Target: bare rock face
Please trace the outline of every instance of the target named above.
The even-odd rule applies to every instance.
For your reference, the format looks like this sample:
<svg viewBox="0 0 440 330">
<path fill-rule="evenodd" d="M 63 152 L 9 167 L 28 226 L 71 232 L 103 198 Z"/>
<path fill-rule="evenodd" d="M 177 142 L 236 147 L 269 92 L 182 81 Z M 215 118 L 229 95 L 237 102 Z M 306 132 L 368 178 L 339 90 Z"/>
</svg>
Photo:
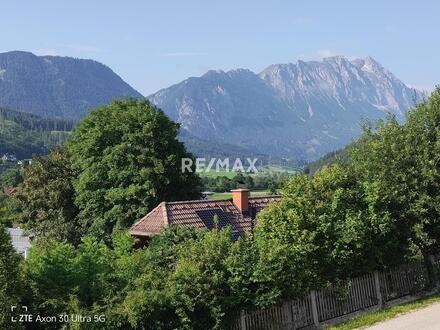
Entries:
<svg viewBox="0 0 440 330">
<path fill-rule="evenodd" d="M 405 112 L 424 97 L 424 93 L 408 87 L 371 57 L 351 60 L 339 56 L 317 61 L 271 65 L 258 74 L 242 69 L 227 72 L 219 71 L 210 71 L 201 77 L 191 78 L 151 95 L 150 100 L 195 136 L 209 141 L 227 143 L 253 149 L 259 152 L 271 155 L 307 160 L 314 159 L 328 152 L 346 145 L 360 133 L 362 120 L 374 121 L 389 114 L 395 115 L 399 120 L 403 120 Z"/>
</svg>

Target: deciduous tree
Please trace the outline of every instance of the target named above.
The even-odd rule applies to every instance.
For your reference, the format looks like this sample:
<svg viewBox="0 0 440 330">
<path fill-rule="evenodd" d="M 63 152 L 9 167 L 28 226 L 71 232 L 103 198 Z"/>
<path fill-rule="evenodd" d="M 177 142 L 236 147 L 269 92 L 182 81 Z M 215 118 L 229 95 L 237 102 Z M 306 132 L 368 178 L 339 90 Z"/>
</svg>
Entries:
<svg viewBox="0 0 440 330">
<path fill-rule="evenodd" d="M 20 261 L 20 256 L 15 251 L 11 243 L 11 239 L 5 228 L 0 224 L 0 328 L 5 329 L 16 329 L 21 327 L 19 325 L 11 323 L 11 306 L 16 306 L 20 303 L 23 290 L 23 285 Z"/>
<path fill-rule="evenodd" d="M 375 225 L 371 221 L 367 203 L 364 199 L 362 188 L 351 173 L 346 168 L 335 165 L 321 170 L 311 179 L 304 175 L 299 175 L 287 182 L 282 191 L 283 198 L 280 202 L 274 203 L 258 215 L 258 223 L 254 236 L 254 249 L 259 254 L 253 275 L 254 280 L 260 284 L 261 296 L 266 296 L 261 302 L 276 302 L 282 297 L 297 296 L 331 281 L 337 281 L 374 268 L 378 261 L 374 241 L 388 234 L 388 228 Z"/>
<path fill-rule="evenodd" d="M 352 164 L 358 178 L 366 188 L 366 192 L 371 202 L 370 207 L 388 218 L 388 223 L 393 229 L 395 242 L 401 246 L 400 255 L 413 256 L 418 253 L 423 255 L 429 266 L 428 258 L 429 254 L 440 252 L 440 116 L 440 88 L 433 92 L 430 98 L 421 103 L 409 112 L 406 122 L 402 125 L 392 118 L 380 124 L 374 129 L 366 130 L 360 142 L 356 144 L 352 152 Z M 389 256 L 396 255 L 388 251 Z"/>
<path fill-rule="evenodd" d="M 129 227 L 135 220 L 144 215 L 161 201 L 193 199 L 200 196 L 200 180 L 194 172 L 181 172 L 182 158 L 192 157 L 185 149 L 184 145 L 177 140 L 179 125 L 171 121 L 164 113 L 153 106 L 148 101 L 127 99 L 116 101 L 95 110 L 78 125 L 70 141 L 69 146 L 74 166 L 79 174 L 75 182 L 76 202 L 80 210 L 80 219 L 91 235 L 108 239 L 113 230 Z"/>
<path fill-rule="evenodd" d="M 26 167 L 24 181 L 20 187 L 19 192 L 15 197 L 18 202 L 20 211 L 17 216 L 17 222 L 24 225 L 29 232 L 35 235 L 37 241 L 42 242 L 46 240 L 54 239 L 67 242 L 78 243 L 83 230 L 77 219 L 78 210 L 74 203 L 75 194 L 72 181 L 76 176 L 76 172 L 72 168 L 71 163 L 65 152 L 61 149 L 55 149 L 52 153 L 44 157 L 37 157 L 33 159 L 32 165 Z"/>
</svg>

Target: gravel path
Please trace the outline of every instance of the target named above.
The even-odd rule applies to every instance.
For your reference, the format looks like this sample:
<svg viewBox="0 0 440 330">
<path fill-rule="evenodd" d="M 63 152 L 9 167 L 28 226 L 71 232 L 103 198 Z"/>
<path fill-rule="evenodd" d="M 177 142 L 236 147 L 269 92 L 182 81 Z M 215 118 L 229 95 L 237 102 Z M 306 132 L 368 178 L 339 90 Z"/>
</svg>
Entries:
<svg viewBox="0 0 440 330">
<path fill-rule="evenodd" d="M 372 330 L 440 330 L 440 303 L 437 303 L 430 306 L 408 313 L 386 321 L 377 324 L 371 327 L 365 329 Z"/>
</svg>

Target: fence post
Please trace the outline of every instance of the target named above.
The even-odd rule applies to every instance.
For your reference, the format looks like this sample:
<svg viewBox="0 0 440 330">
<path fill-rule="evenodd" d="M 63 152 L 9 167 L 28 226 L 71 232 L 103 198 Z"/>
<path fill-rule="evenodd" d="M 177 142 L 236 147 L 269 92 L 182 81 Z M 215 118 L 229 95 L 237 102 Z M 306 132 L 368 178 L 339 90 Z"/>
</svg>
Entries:
<svg viewBox="0 0 440 330">
<path fill-rule="evenodd" d="M 319 328 L 319 320 L 317 307 L 316 298 L 316 291 L 314 290 L 313 289 L 310 293 L 311 303 L 312 313 L 314 324 L 317 327 L 315 328 Z"/>
<path fill-rule="evenodd" d="M 439 280 L 439 276 L 437 267 L 436 263 L 435 258 L 433 255 L 429 255 L 429 261 L 431 264 L 433 271 L 433 277 L 434 284 L 436 289 L 438 289 L 440 285 Z"/>
<path fill-rule="evenodd" d="M 294 321 L 292 313 L 290 306 L 290 301 L 286 301 L 282 304 L 283 314 L 285 315 L 285 319 L 286 327 L 283 328 L 290 329 L 295 329 Z"/>
<path fill-rule="evenodd" d="M 240 315 L 240 330 L 246 330 L 245 313 L 245 311 L 243 310 L 241 310 Z"/>
<path fill-rule="evenodd" d="M 381 310 L 383 307 L 383 299 L 380 287 L 380 284 L 379 271 L 375 270 L 377 271 L 374 271 L 374 280 L 375 284 L 376 294 L 378 301 L 378 305 Z"/>
</svg>

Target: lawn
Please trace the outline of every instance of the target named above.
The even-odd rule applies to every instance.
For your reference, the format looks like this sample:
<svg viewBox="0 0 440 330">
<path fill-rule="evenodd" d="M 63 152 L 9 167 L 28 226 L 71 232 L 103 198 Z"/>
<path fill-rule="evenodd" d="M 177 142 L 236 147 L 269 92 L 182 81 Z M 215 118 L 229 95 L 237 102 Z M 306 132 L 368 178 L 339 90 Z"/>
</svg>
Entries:
<svg viewBox="0 0 440 330">
<path fill-rule="evenodd" d="M 234 178 L 234 177 L 237 173 L 238 172 L 230 171 L 229 172 L 222 170 L 217 172 L 216 170 L 209 170 L 211 171 L 206 171 L 198 172 L 198 174 L 202 177 L 206 177 L 215 178 L 219 177 L 224 176 L 230 179 Z"/>
<path fill-rule="evenodd" d="M 232 198 L 232 194 L 228 192 L 224 192 L 226 193 L 215 193 L 210 197 L 213 199 L 220 200 L 224 199 L 228 199 Z M 250 194 L 251 197 L 255 197 L 266 196 L 270 195 L 269 191 L 264 190 L 260 190 L 258 191 L 251 191 Z"/>
<path fill-rule="evenodd" d="M 285 167 L 278 165 L 265 165 L 267 166 L 260 167 L 258 172 L 255 174 L 251 174 L 251 176 L 255 176 L 272 174 L 279 173 L 286 173 L 293 174 L 298 173 L 298 170 L 296 169 Z M 212 170 L 198 172 L 199 175 L 203 177 L 209 177 L 214 178 L 223 176 L 227 177 L 231 179 L 238 173 L 234 171 L 226 171 L 222 169 L 218 171 L 211 169 Z M 243 173 L 246 174 L 248 173 Z"/>
<path fill-rule="evenodd" d="M 230 193 L 214 193 L 211 197 L 212 199 L 219 200 L 228 199 L 232 198 L 232 194 Z"/>
<path fill-rule="evenodd" d="M 426 297 L 412 302 L 397 306 L 392 307 L 388 309 L 383 310 L 368 314 L 365 314 L 341 324 L 326 329 L 329 330 L 348 330 L 364 328 L 394 317 L 428 306 L 432 304 L 440 302 L 440 293 L 432 296 Z"/>
<path fill-rule="evenodd" d="M 286 173 L 293 174 L 298 173 L 298 169 L 290 168 L 292 167 L 287 167 L 279 165 L 275 165 L 271 164 L 273 165 L 269 165 L 262 167 L 259 173 L 283 173 L 288 172 Z"/>
</svg>

